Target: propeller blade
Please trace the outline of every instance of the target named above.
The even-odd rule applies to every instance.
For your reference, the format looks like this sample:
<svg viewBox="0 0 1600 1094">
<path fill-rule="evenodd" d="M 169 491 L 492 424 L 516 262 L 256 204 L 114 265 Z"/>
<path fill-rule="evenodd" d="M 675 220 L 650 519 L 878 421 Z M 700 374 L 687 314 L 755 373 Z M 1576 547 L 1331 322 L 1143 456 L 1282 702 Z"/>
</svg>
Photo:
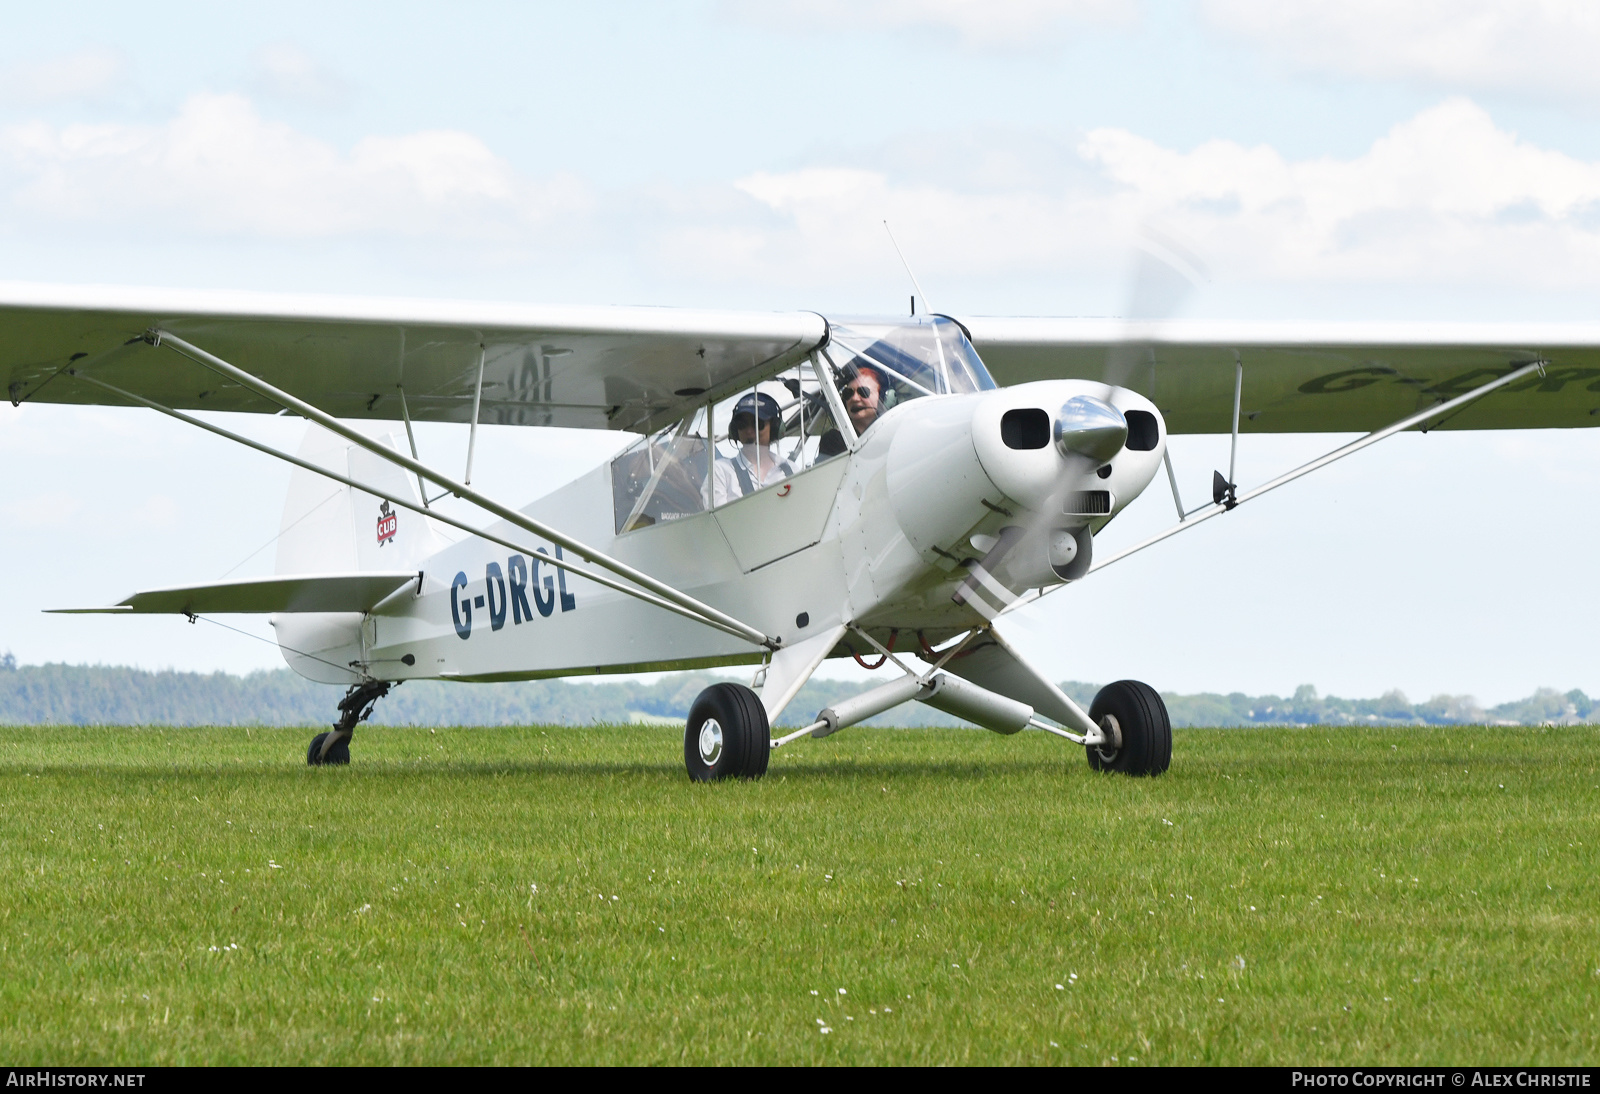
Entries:
<svg viewBox="0 0 1600 1094">
<path fill-rule="evenodd" d="M 1129 283 L 1124 312 L 1125 328 L 1122 339 L 1108 350 L 1104 378 L 1107 384 L 1126 386 L 1138 375 L 1141 368 L 1153 364 L 1153 354 L 1148 341 L 1150 327 L 1176 314 L 1200 284 L 1209 279 L 1205 265 L 1193 252 L 1166 234 L 1146 225 L 1136 248 L 1136 257 Z"/>
</svg>

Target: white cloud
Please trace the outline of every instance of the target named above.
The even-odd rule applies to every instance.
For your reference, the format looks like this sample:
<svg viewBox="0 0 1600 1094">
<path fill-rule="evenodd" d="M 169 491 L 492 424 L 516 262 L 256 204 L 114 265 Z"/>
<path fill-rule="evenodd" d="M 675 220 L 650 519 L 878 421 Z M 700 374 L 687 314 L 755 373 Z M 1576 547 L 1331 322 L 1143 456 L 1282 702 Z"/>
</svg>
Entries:
<svg viewBox="0 0 1600 1094">
<path fill-rule="evenodd" d="M 924 181 L 902 181 L 886 171 L 844 167 L 818 167 L 783 173 L 758 172 L 737 180 L 734 187 L 770 214 L 765 220 L 741 226 L 683 226 L 675 231 L 697 239 L 697 246 L 685 248 L 705 263 L 741 276 L 757 271 L 773 278 L 881 282 L 885 276 L 904 278 L 882 223 L 888 220 L 908 259 L 930 287 L 945 274 L 973 275 L 1012 274 L 1058 266 L 1065 254 L 1112 254 L 1124 236 L 1103 221 L 1102 195 L 1091 190 L 1023 187 L 959 190 Z"/>
<path fill-rule="evenodd" d="M 887 150 L 786 171 L 756 171 L 686 193 L 639 187 L 598 196 L 574 177 L 528 178 L 469 132 L 439 131 L 365 137 L 346 150 L 264 117 L 239 95 L 200 95 L 163 126 L 57 126 L 36 122 L 0 131 L 0 204 L 15 225 L 91 225 L 116 235 L 153 226 L 199 238 L 449 240 L 478 261 L 529 246 L 565 271 L 587 262 L 601 284 L 645 260 L 656 283 L 693 300 L 808 299 L 892 301 L 910 289 L 882 227 L 886 218 L 937 306 L 956 308 L 976 296 L 1003 310 L 1024 291 L 1028 310 L 1102 310 L 1129 307 L 1112 287 L 1142 226 L 1153 223 L 1194 249 L 1212 267 L 1212 288 L 1403 284 L 1412 289 L 1600 290 L 1600 165 L 1521 139 L 1468 99 L 1450 98 L 1395 126 L 1358 156 L 1290 159 L 1272 147 L 1213 140 L 1189 149 L 1169 147 L 1126 129 L 1095 129 L 1063 146 L 1054 134 L 961 135 L 964 162 L 1022 164 L 1018 169 L 931 173 L 922 161 Z"/>
<path fill-rule="evenodd" d="M 1043 35 L 1053 35 L 1074 26 L 1128 23 L 1138 17 L 1136 0 L 784 0 L 777 2 L 732 2 L 727 6 L 748 19 L 831 34 L 849 28 L 894 31 L 929 29 L 954 33 L 963 44 L 985 48 L 1031 46 Z"/>
<path fill-rule="evenodd" d="M 1533 284 L 1600 280 L 1600 166 L 1533 145 L 1498 127 L 1486 112 L 1466 99 L 1450 99 L 1396 126 L 1359 157 L 1289 161 L 1269 146 L 1248 147 L 1216 140 L 1182 153 L 1122 130 L 1104 129 L 1088 133 L 1081 153 L 1125 188 L 1117 203 L 1130 203 L 1175 225 L 1215 257 L 1229 257 L 1235 273 L 1306 279 L 1382 280 L 1415 277 L 1440 283 L 1489 278 Z"/>
<path fill-rule="evenodd" d="M 164 494 L 152 494 L 133 506 L 128 513 L 129 520 L 142 527 L 154 529 L 164 529 L 176 526 L 180 513 L 180 507 L 174 499 Z"/>
<path fill-rule="evenodd" d="M 78 498 L 62 492 L 41 493 L 0 506 L 0 515 L 5 523 L 29 530 L 63 528 L 73 523 L 73 519 L 82 507 Z"/>
<path fill-rule="evenodd" d="M 375 233 L 396 236 L 451 234 L 478 237 L 519 233 L 587 206 L 586 189 L 569 175 L 536 182 L 520 175 L 470 133 L 440 130 L 362 139 L 346 152 L 284 124 L 264 119 L 247 99 L 236 95 L 200 94 L 189 99 L 175 118 L 162 126 L 24 124 L 0 131 L 0 164 L 9 167 L 14 201 L 28 211 L 81 222 L 103 222 L 157 216 L 186 229 L 274 237 L 327 237 Z"/>
<path fill-rule="evenodd" d="M 343 78 L 323 65 L 297 43 L 283 41 L 260 47 L 253 55 L 254 72 L 250 84 L 262 95 L 311 106 L 330 108 L 346 105 L 351 96 L 351 88 Z"/>
<path fill-rule="evenodd" d="M 10 67 L 0 72 L 0 100 L 26 104 L 47 104 L 74 101 L 101 101 L 126 81 L 129 67 L 126 55 L 118 50 L 103 46 L 93 46 L 51 59 Z"/>
<path fill-rule="evenodd" d="M 1206 0 L 1204 11 L 1211 23 L 1257 43 L 1275 59 L 1315 70 L 1382 78 L 1397 78 L 1462 89 L 1493 89 L 1592 94 L 1600 90 L 1600 68 L 1593 59 L 1600 53 L 1600 7 L 1587 0 L 1305 0 L 1290 4 L 1265 0 Z"/>
<path fill-rule="evenodd" d="M 1600 165 L 1522 140 L 1469 100 L 1453 97 L 1397 125 L 1356 157 L 1291 159 L 1271 147 L 1212 141 L 1188 150 L 1170 148 L 1124 129 L 1096 129 L 1081 138 L 1073 171 L 955 184 L 887 169 L 839 166 L 752 173 L 734 183 L 745 203 L 727 202 L 662 224 L 657 245 L 676 268 L 715 278 L 798 285 L 867 286 L 904 278 L 881 226 L 888 218 L 913 265 L 939 305 L 942 285 L 1028 278 L 1106 279 L 1126 267 L 1130 245 L 1147 225 L 1183 240 L 1212 267 L 1212 284 L 1474 286 L 1493 288 L 1600 287 Z"/>
<path fill-rule="evenodd" d="M 14 407 L 6 399 L 0 399 L 0 456 L 18 465 L 33 461 L 55 466 L 64 462 L 64 458 L 85 458 L 91 461 L 118 459 L 126 462 L 128 451 L 152 454 L 163 445 L 170 448 L 171 442 L 159 427 L 158 421 L 147 416 L 134 414 L 125 408 L 97 407 L 79 407 L 72 410 L 76 420 L 73 430 L 62 431 L 57 407 L 26 402 Z"/>
</svg>

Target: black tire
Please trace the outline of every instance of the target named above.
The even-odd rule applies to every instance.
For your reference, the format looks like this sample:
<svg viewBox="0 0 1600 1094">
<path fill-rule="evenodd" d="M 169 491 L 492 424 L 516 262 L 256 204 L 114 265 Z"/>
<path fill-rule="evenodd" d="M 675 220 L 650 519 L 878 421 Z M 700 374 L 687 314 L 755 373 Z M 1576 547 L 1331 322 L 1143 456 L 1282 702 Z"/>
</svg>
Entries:
<svg viewBox="0 0 1600 1094">
<path fill-rule="evenodd" d="M 1119 747 L 1091 746 L 1086 749 L 1089 766 L 1096 771 L 1117 772 L 1135 776 L 1158 775 L 1166 771 L 1171 762 L 1172 738 L 1169 716 L 1159 692 L 1139 681 L 1125 680 L 1106 685 L 1096 696 L 1088 714 L 1098 725 L 1107 714 L 1115 718 L 1122 735 Z"/>
<path fill-rule="evenodd" d="M 327 764 L 338 764 L 345 765 L 350 764 L 349 738 L 346 737 L 334 743 L 325 756 L 321 756 L 321 750 L 328 733 L 324 732 L 314 737 L 308 749 L 307 760 L 308 765 L 316 766 Z"/>
<path fill-rule="evenodd" d="M 687 772 L 693 781 L 704 782 L 733 778 L 760 778 L 766 773 L 770 756 L 770 729 L 765 711 L 758 696 L 750 688 L 734 683 L 718 683 L 702 691 L 693 704 L 685 730 L 684 753 Z M 710 731 L 701 736 L 710 723 L 714 723 Z"/>
</svg>

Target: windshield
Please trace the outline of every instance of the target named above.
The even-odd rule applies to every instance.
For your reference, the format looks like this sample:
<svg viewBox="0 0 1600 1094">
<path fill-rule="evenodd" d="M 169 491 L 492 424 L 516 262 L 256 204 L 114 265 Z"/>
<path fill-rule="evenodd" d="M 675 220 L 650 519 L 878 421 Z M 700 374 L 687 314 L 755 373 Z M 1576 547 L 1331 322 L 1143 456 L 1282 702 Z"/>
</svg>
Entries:
<svg viewBox="0 0 1600 1094">
<path fill-rule="evenodd" d="M 825 352 L 843 384 L 862 369 L 874 372 L 882 381 L 882 411 L 886 411 L 901 401 L 927 395 L 969 393 L 997 387 L 958 323 L 942 316 L 913 318 L 895 323 L 852 321 L 829 325 L 829 345 Z"/>
</svg>

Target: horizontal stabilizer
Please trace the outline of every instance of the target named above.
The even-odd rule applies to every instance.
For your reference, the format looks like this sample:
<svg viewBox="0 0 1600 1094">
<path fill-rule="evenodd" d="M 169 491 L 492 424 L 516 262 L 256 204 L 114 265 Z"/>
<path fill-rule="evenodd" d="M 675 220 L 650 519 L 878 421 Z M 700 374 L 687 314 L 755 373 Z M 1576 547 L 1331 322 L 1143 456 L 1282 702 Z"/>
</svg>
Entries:
<svg viewBox="0 0 1600 1094">
<path fill-rule="evenodd" d="M 310 612 L 365 612 L 408 584 L 418 583 L 422 575 L 417 571 L 287 575 L 206 585 L 158 589 L 135 593 L 116 606 L 99 608 L 55 609 L 58 613 L 162 614 Z"/>
</svg>

